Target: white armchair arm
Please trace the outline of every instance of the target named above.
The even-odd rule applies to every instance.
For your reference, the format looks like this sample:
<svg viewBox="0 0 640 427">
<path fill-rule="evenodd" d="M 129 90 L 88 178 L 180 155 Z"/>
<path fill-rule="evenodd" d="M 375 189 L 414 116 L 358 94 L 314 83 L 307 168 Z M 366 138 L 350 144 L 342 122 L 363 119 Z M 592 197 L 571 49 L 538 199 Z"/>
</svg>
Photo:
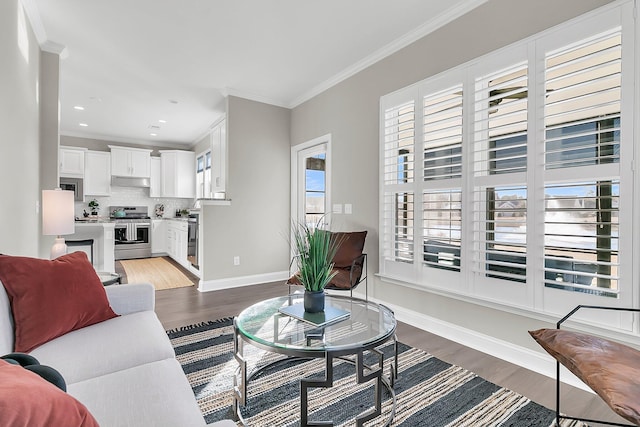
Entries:
<svg viewBox="0 0 640 427">
<path fill-rule="evenodd" d="M 105 290 L 110 304 L 115 313 L 121 315 L 144 311 L 153 311 L 155 307 L 155 289 L 153 285 L 145 283 L 139 284 L 127 284 L 106 286 Z"/>
</svg>

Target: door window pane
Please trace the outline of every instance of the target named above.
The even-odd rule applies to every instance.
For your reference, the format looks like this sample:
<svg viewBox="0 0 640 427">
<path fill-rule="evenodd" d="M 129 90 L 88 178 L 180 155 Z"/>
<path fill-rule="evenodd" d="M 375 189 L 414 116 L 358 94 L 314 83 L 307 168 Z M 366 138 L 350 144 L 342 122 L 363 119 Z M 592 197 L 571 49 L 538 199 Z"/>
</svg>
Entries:
<svg viewBox="0 0 640 427">
<path fill-rule="evenodd" d="M 316 225 L 325 214 L 326 184 L 326 154 L 322 153 L 305 159 L 305 221 L 307 225 L 312 227 Z"/>
</svg>

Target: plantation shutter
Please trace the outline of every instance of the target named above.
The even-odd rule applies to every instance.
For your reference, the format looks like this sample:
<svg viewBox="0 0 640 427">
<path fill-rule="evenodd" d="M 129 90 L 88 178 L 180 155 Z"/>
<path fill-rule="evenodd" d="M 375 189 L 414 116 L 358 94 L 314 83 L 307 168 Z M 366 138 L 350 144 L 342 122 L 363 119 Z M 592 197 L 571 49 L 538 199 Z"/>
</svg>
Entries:
<svg viewBox="0 0 640 427">
<path fill-rule="evenodd" d="M 527 157 L 528 79 L 527 61 L 523 61 L 496 72 L 476 78 L 475 87 L 473 154 L 473 258 L 474 272 L 488 277 L 521 282 L 526 282 L 527 228 L 527 192 L 526 179 Z"/>
<path fill-rule="evenodd" d="M 415 101 L 408 101 L 384 109 L 384 124 L 383 128 L 384 140 L 383 156 L 384 160 L 383 189 L 384 193 L 383 198 L 382 226 L 384 235 L 383 246 L 383 256 L 385 260 L 407 263 L 413 263 L 414 253 L 414 192 L 413 185 L 415 177 Z"/>
<path fill-rule="evenodd" d="M 619 179 L 621 112 L 621 71 L 622 53 L 620 28 L 602 34 L 546 54 L 545 138 L 544 142 L 545 174 L 545 255 L 544 278 L 546 287 L 606 296 L 617 296 L 618 291 Z"/>
<path fill-rule="evenodd" d="M 423 181 L 460 178 L 462 170 L 463 104 L 463 93 L 462 84 L 453 88 L 431 95 L 425 96 L 423 100 L 424 127 L 423 162 Z"/>
<path fill-rule="evenodd" d="M 461 264 L 461 255 L 462 203 L 462 194 L 461 189 L 449 189 L 447 190 L 425 190 L 423 196 L 423 231 L 424 235 L 423 252 L 423 258 L 425 266 L 460 272 Z"/>
<path fill-rule="evenodd" d="M 463 101 L 463 85 L 459 84 L 447 89 L 423 97 L 423 168 L 422 233 L 423 237 L 422 248 L 422 258 L 424 266 L 459 272 L 461 267 L 462 192 Z"/>
</svg>

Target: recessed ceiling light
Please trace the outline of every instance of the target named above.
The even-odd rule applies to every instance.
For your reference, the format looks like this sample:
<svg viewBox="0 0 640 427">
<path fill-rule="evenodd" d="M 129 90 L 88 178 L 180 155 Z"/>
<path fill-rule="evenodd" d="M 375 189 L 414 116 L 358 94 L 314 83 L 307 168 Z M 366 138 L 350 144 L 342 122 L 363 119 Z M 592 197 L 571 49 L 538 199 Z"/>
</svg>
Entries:
<svg viewBox="0 0 640 427">
<path fill-rule="evenodd" d="M 79 126 L 84 127 L 88 127 L 88 124 L 84 123 L 79 123 Z"/>
<path fill-rule="evenodd" d="M 157 136 L 157 134 L 155 133 L 150 133 L 150 136 Z"/>
<path fill-rule="evenodd" d="M 79 110 L 82 111 L 86 109 L 83 106 L 77 105 L 73 107 L 75 110 Z"/>
<path fill-rule="evenodd" d="M 160 123 L 164 123 L 162 124 L 166 123 L 166 120 L 160 119 L 157 121 Z"/>
</svg>

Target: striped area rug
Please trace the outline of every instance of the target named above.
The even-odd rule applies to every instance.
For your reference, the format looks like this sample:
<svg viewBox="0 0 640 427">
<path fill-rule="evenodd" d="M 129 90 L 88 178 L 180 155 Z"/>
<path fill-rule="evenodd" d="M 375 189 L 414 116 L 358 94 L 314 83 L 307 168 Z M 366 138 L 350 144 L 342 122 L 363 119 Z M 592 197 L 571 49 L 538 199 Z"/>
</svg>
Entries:
<svg viewBox="0 0 640 427">
<path fill-rule="evenodd" d="M 399 343 L 399 377 L 395 385 L 397 404 L 392 426 L 476 426 L 549 427 L 555 425 L 553 412 L 514 392 L 491 383 L 471 372 L 444 362 L 425 352 Z M 233 377 L 237 364 L 233 356 L 233 328 L 231 318 L 188 326 L 167 332 L 190 383 L 207 423 L 231 417 Z M 304 377 L 324 378 L 324 361 L 313 360 L 304 362 L 285 361 L 264 371 L 249 383 L 247 405 L 243 409 L 243 416 L 250 426 L 299 426 L 299 378 Z M 353 364 L 336 360 L 334 371 L 334 387 L 329 389 L 311 389 L 309 393 L 309 421 L 333 420 L 336 426 L 355 426 L 354 418 L 374 405 L 372 384 L 357 385 L 355 381 Z M 244 353 L 248 360 L 248 372 L 282 357 L 245 345 Z M 370 426 L 384 426 L 391 409 L 391 398 L 384 389 L 383 415 L 365 425 Z M 387 345 L 382 349 L 385 353 L 385 373 L 389 372 L 388 362 L 392 359 L 392 345 Z M 582 422 L 564 421 L 562 427 L 584 427 Z"/>
</svg>

